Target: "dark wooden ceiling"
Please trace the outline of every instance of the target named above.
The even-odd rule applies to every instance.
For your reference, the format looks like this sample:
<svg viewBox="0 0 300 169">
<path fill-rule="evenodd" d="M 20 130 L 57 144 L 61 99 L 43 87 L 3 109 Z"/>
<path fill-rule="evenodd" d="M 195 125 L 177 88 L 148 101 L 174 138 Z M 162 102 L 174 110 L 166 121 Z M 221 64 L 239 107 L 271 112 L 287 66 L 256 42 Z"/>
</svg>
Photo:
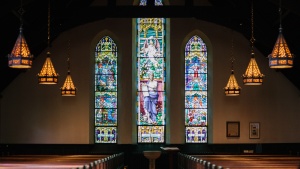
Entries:
<svg viewBox="0 0 300 169">
<path fill-rule="evenodd" d="M 187 0 L 181 5 L 173 5 L 171 0 L 169 6 L 160 6 L 156 7 L 151 5 L 146 7 L 142 7 L 134 5 L 118 5 L 118 0 L 97 0 L 102 2 L 100 6 L 94 5 L 94 0 L 50 0 L 51 14 L 51 31 L 50 33 L 52 41 L 63 32 L 73 27 L 90 22 L 107 18 L 121 18 L 150 17 L 185 18 L 195 18 L 212 22 L 231 28 L 241 33 L 249 40 L 251 36 L 251 4 L 253 3 L 255 46 L 266 58 L 271 52 L 278 35 L 278 30 L 280 21 L 279 16 L 279 6 L 282 9 L 281 20 L 284 36 L 292 53 L 295 54 L 294 67 L 290 69 L 278 70 L 284 74 L 299 90 L 300 88 L 300 80 L 299 76 L 300 70 L 300 59 L 296 56 L 300 54 L 300 32 L 298 26 L 300 23 L 300 0 L 274 0 L 201 0 L 206 2 L 205 6 L 196 5 L 198 0 Z M 7 66 L 7 56 L 11 51 L 19 33 L 20 21 L 20 15 L 19 11 L 21 7 L 26 12 L 22 15 L 23 21 L 23 31 L 31 52 L 35 58 L 47 47 L 48 15 L 49 1 L 43 0 L 2 0 L 0 7 L 0 18 L 2 24 L 0 34 L 1 43 L 0 72 L 1 83 L 0 84 L 0 92 L 1 92 L 21 73 L 28 70 L 12 69 Z"/>
</svg>

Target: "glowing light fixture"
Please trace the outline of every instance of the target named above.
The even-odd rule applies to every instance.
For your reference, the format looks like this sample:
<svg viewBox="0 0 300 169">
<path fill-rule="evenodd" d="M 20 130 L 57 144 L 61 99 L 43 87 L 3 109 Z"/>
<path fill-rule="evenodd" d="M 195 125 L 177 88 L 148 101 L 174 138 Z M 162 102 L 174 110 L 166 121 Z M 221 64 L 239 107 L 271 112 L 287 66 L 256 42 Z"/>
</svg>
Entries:
<svg viewBox="0 0 300 169">
<path fill-rule="evenodd" d="M 76 87 L 75 87 L 70 74 L 70 60 L 69 56 L 70 56 L 68 53 L 68 60 L 67 58 L 68 66 L 68 71 L 66 79 L 64 83 L 63 87 L 61 87 L 61 95 L 64 96 L 76 96 L 76 89 L 77 91 Z"/>
<path fill-rule="evenodd" d="M 282 33 L 281 16 L 281 7 L 280 8 L 279 6 L 280 23 L 279 30 L 279 34 L 276 42 L 273 49 L 272 53 L 268 56 L 269 58 L 269 64 L 270 68 L 276 68 L 280 69 L 285 68 L 292 68 L 293 66 L 293 62 L 294 56 L 290 51 L 286 41 Z M 280 6 L 281 6 L 281 0 L 280 1 Z"/>
<path fill-rule="evenodd" d="M 229 78 L 228 82 L 225 88 L 224 87 L 225 93 L 225 95 L 228 96 L 237 96 L 239 95 L 241 91 L 241 87 L 238 84 L 236 79 L 234 75 L 233 63 L 234 61 L 233 53 L 232 51 L 231 62 L 231 74 Z M 233 47 L 233 42 L 232 44 L 232 49 Z"/>
<path fill-rule="evenodd" d="M 23 23 L 22 16 L 24 12 L 23 8 L 22 7 L 22 0 L 21 2 L 21 7 L 19 11 L 18 11 L 20 15 L 20 21 L 21 23 L 19 35 L 16 41 L 13 49 L 11 53 L 11 54 L 8 55 L 8 66 L 11 68 L 23 68 L 27 69 L 32 67 L 32 65 L 33 55 L 31 54 L 23 33 L 23 29 L 22 27 Z"/>
<path fill-rule="evenodd" d="M 48 15 L 48 49 L 46 61 L 45 61 L 43 66 L 39 74 L 38 75 L 38 83 L 41 84 L 57 84 L 58 80 L 58 76 L 60 76 L 56 72 L 51 60 L 50 55 L 51 55 L 50 50 L 50 0 L 49 0 Z"/>
<path fill-rule="evenodd" d="M 225 88 L 224 87 L 225 91 L 225 95 L 228 96 L 237 96 L 239 95 L 241 91 L 241 87 L 238 84 L 236 79 L 234 75 L 234 70 L 232 70 L 227 84 Z"/>
<path fill-rule="evenodd" d="M 251 21 L 251 26 L 252 30 L 251 33 L 252 35 L 250 40 L 251 44 L 251 58 L 248 66 L 246 70 L 245 74 L 243 74 L 243 81 L 244 85 L 262 85 L 263 81 L 263 79 L 264 75 L 260 72 L 259 68 L 255 59 L 254 47 L 254 43 L 255 39 L 254 40 L 253 21 L 253 2 L 252 0 Z"/>
</svg>

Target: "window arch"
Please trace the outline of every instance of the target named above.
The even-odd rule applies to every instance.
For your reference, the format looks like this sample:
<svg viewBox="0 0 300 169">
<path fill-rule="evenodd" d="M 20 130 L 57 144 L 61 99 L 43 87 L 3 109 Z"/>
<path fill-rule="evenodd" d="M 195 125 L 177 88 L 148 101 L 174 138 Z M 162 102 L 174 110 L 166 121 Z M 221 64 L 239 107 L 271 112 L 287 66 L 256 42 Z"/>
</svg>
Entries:
<svg viewBox="0 0 300 169">
<path fill-rule="evenodd" d="M 185 139 L 186 143 L 207 143 L 207 99 L 208 101 L 207 94 L 207 46 L 199 36 L 195 35 L 190 38 L 185 47 L 185 109 Z"/>
<path fill-rule="evenodd" d="M 117 47 L 113 40 L 108 36 L 104 36 L 97 44 L 95 50 L 95 112 L 95 143 L 117 143 L 117 90 L 118 89 L 117 84 Z"/>
</svg>

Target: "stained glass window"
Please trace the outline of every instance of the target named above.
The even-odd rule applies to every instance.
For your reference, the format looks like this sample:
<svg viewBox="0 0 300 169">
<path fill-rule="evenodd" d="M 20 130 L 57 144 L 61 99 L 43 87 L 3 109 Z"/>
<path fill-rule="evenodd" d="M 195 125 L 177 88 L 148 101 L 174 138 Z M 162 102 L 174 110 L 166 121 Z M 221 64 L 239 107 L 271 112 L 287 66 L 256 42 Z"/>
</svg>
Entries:
<svg viewBox="0 0 300 169">
<path fill-rule="evenodd" d="M 207 143 L 207 49 L 206 45 L 203 41 L 199 36 L 195 35 L 188 41 L 185 47 L 185 121 L 186 143 Z"/>
<path fill-rule="evenodd" d="M 163 5 L 162 0 L 155 0 L 155 4 L 153 5 L 158 6 L 162 6 Z M 140 0 L 140 4 L 138 5 L 142 6 L 146 6 L 147 4 L 147 0 Z"/>
<path fill-rule="evenodd" d="M 100 40 L 96 46 L 95 51 L 95 143 L 116 143 L 117 139 L 117 47 L 113 40 L 109 36 L 105 36 Z"/>
<path fill-rule="evenodd" d="M 166 140 L 164 139 L 165 131 L 165 52 L 165 18 L 138 18 L 136 22 L 137 22 L 137 109 L 138 141 L 140 143 L 162 143 Z"/>
</svg>

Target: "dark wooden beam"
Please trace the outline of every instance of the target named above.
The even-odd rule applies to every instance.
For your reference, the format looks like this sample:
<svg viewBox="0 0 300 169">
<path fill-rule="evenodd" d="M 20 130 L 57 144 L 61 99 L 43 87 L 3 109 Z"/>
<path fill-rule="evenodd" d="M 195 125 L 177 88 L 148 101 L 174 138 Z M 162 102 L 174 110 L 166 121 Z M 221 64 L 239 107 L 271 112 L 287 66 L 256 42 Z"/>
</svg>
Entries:
<svg viewBox="0 0 300 169">
<path fill-rule="evenodd" d="M 70 8 L 62 12 L 61 18 L 69 18 L 74 14 L 77 18 L 127 18 L 150 17 L 156 17 L 175 18 L 179 18 L 204 17 L 215 17 L 221 13 L 222 15 L 218 17 L 223 17 L 230 16 L 234 15 L 234 10 L 231 9 L 217 8 L 210 6 L 92 6 L 94 7 L 89 7 L 78 10 Z"/>
</svg>

